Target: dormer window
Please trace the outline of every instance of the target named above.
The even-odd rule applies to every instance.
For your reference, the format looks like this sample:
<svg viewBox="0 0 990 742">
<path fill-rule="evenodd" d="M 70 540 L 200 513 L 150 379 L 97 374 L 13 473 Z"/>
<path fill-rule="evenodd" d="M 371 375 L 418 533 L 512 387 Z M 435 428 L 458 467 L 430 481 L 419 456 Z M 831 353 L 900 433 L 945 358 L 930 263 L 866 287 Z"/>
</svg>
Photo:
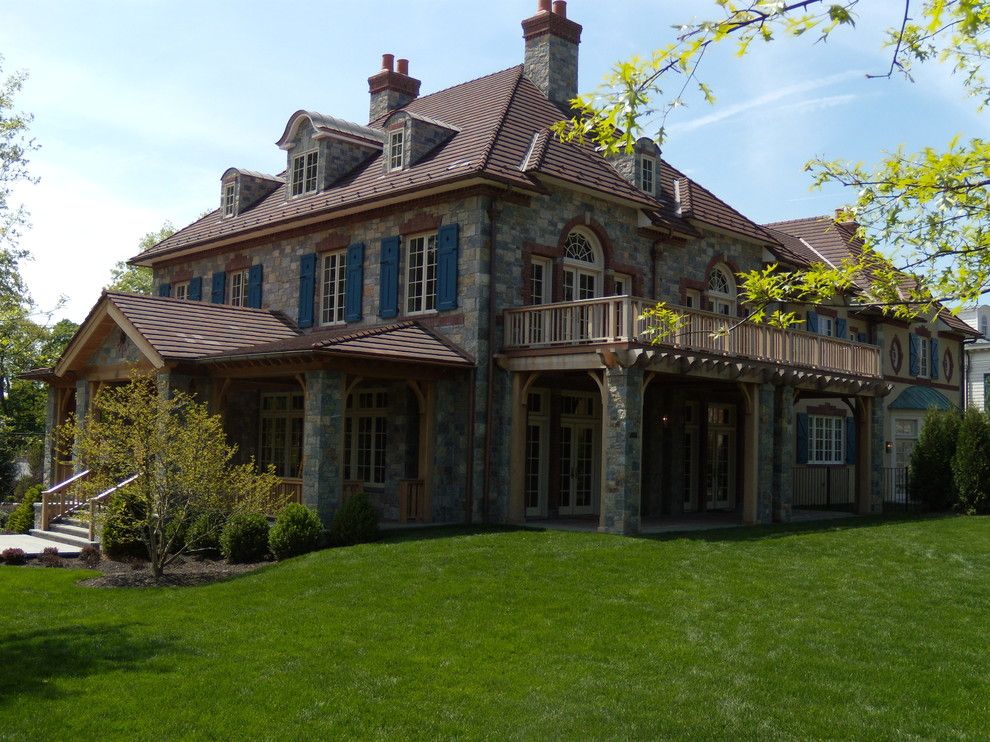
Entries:
<svg viewBox="0 0 990 742">
<path fill-rule="evenodd" d="M 235 182 L 231 182 L 224 185 L 223 202 L 223 217 L 235 216 Z"/>
<path fill-rule="evenodd" d="M 316 192 L 317 188 L 317 177 L 318 151 L 314 150 L 294 157 L 292 161 L 292 176 L 291 195 L 296 196 L 306 193 Z"/>
<path fill-rule="evenodd" d="M 640 188 L 645 192 L 652 195 L 655 195 L 656 166 L 656 161 L 653 157 L 643 156 L 640 159 Z"/>
<path fill-rule="evenodd" d="M 398 129 L 390 133 L 389 150 L 389 170 L 395 170 L 402 169 L 403 163 L 404 141 L 404 129 Z"/>
</svg>

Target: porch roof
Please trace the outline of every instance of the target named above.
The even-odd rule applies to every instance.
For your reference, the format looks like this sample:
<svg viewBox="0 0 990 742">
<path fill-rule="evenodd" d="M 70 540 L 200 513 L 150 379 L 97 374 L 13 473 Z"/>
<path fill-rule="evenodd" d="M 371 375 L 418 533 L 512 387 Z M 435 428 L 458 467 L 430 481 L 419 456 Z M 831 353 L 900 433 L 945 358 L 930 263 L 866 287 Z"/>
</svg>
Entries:
<svg viewBox="0 0 990 742">
<path fill-rule="evenodd" d="M 213 364 L 319 354 L 397 362 L 409 362 L 426 364 L 469 367 L 475 364 L 474 359 L 444 337 L 414 320 L 359 330 L 343 329 L 320 331 L 245 348 L 218 353 L 199 359 L 199 363 Z"/>
<path fill-rule="evenodd" d="M 907 410 L 927 410 L 934 409 L 944 411 L 950 410 L 953 406 L 947 397 L 938 391 L 928 387 L 916 386 L 909 386 L 900 393 L 894 401 L 889 404 L 888 409 Z"/>
</svg>

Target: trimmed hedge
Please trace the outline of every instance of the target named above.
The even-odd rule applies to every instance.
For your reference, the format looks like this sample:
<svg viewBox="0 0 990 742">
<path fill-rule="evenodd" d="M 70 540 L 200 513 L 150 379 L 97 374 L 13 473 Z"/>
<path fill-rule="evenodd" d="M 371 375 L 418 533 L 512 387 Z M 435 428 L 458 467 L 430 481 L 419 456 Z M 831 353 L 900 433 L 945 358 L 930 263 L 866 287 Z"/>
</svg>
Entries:
<svg viewBox="0 0 990 742">
<path fill-rule="evenodd" d="M 232 516 L 227 522 L 222 531 L 220 540 L 221 552 L 228 561 L 237 563 L 262 561 L 268 554 L 269 527 L 267 519 L 260 514 L 240 513 Z"/>
<path fill-rule="evenodd" d="M 923 501 L 929 509 L 937 511 L 950 509 L 958 499 L 953 472 L 953 459 L 955 455 L 960 426 L 960 415 L 956 412 L 932 410 L 926 417 L 910 460 L 910 484 L 912 499 Z"/>
<path fill-rule="evenodd" d="M 140 527 L 134 524 L 145 518 L 140 504 L 122 492 L 118 492 L 109 499 L 104 513 L 101 546 L 103 554 L 112 561 L 125 561 L 136 558 L 148 559 L 148 551 Z"/>
<path fill-rule="evenodd" d="M 316 513 L 303 505 L 294 503 L 286 506 L 278 515 L 269 535 L 269 546 L 276 559 L 283 560 L 315 550 L 318 546 L 323 532 L 322 524 Z"/>
<path fill-rule="evenodd" d="M 6 529 L 12 533 L 21 534 L 27 534 L 34 526 L 34 503 L 41 501 L 42 485 L 34 485 L 25 492 L 21 502 L 10 514 L 7 520 Z"/>
<path fill-rule="evenodd" d="M 990 512 L 990 424 L 985 413 L 971 407 L 965 412 L 960 425 L 956 451 L 952 461 L 952 467 L 955 485 L 958 493 L 957 508 L 960 512 L 971 514 Z"/>
<path fill-rule="evenodd" d="M 346 499 L 334 516 L 329 532 L 330 542 L 334 546 L 346 546 L 374 541 L 379 537 L 378 523 L 379 517 L 377 511 L 371 503 L 366 493 L 357 493 Z"/>
<path fill-rule="evenodd" d="M 213 555 L 219 554 L 221 550 L 221 535 L 226 522 L 226 515 L 218 512 L 204 512 L 193 519 L 186 532 L 186 546 L 191 550 Z"/>
</svg>

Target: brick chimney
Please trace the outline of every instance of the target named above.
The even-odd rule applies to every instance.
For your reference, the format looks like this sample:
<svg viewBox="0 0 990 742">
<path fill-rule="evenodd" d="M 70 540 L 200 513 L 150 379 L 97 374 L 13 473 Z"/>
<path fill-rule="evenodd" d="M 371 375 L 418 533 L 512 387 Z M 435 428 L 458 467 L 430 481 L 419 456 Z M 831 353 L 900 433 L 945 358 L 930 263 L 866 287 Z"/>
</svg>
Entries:
<svg viewBox="0 0 990 742">
<path fill-rule="evenodd" d="M 566 2 L 561 0 L 540 0 L 536 13 L 522 22 L 523 34 L 525 41 L 524 75 L 544 93 L 548 99 L 566 111 L 570 109 L 570 101 L 578 94 L 578 50 L 582 26 L 568 19 L 566 15 Z"/>
<path fill-rule="evenodd" d="M 386 113 L 401 108 L 419 96 L 421 81 L 409 76 L 408 60 L 400 59 L 396 61 L 393 54 L 382 54 L 382 69 L 368 79 L 370 98 L 369 122 Z M 397 69 L 393 69 L 394 63 Z"/>
</svg>

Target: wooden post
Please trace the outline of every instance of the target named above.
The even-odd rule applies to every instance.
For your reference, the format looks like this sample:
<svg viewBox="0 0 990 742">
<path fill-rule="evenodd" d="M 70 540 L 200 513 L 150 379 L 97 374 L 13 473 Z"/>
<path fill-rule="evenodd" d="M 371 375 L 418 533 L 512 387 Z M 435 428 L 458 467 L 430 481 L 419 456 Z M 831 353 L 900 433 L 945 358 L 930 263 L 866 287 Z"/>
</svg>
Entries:
<svg viewBox="0 0 990 742">
<path fill-rule="evenodd" d="M 525 473 L 525 445 L 527 414 L 525 395 L 527 384 L 527 374 L 511 373 L 511 400 L 510 417 L 511 423 L 510 446 L 510 493 L 508 513 L 508 522 L 516 524 L 525 523 L 525 502 L 524 495 Z"/>
<path fill-rule="evenodd" d="M 743 433 L 744 437 L 743 474 L 743 522 L 747 525 L 753 525 L 759 522 L 758 508 L 759 464 L 760 433 L 759 426 L 759 386 L 755 384 L 740 384 L 744 397 L 744 418 Z"/>
</svg>

